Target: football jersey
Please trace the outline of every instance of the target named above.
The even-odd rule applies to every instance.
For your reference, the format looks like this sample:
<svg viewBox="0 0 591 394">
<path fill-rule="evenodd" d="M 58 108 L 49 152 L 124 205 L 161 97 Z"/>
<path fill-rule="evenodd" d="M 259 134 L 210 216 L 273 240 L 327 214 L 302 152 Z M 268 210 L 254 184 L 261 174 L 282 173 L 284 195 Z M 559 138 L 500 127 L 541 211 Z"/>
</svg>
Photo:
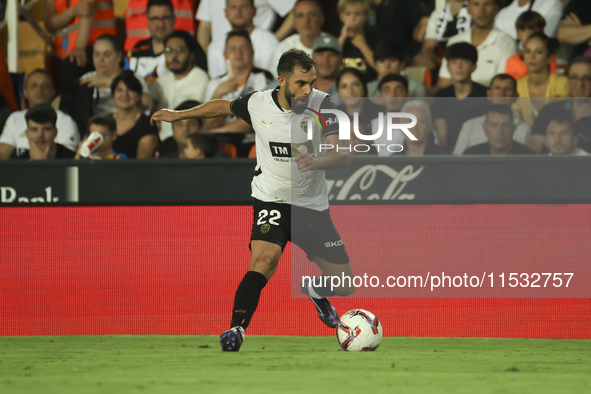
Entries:
<svg viewBox="0 0 591 394">
<path fill-rule="evenodd" d="M 256 135 L 256 147 L 257 163 L 252 184 L 252 197 L 265 202 L 285 203 L 320 211 L 328 209 L 328 198 L 324 170 L 315 170 L 300 172 L 294 158 L 301 153 L 308 153 L 315 157 L 321 155 L 320 144 L 326 144 L 326 136 L 338 133 L 338 118 L 333 114 L 321 114 L 327 120 L 323 122 L 310 121 L 313 117 L 314 111 L 318 112 L 322 109 L 335 109 L 334 103 L 326 93 L 314 89 L 308 98 L 307 109 L 301 114 L 281 108 L 277 96 L 280 91 L 277 89 L 260 92 L 251 92 L 231 102 L 231 111 L 252 126 Z M 312 139 L 308 140 L 308 127 L 312 127 Z"/>
</svg>

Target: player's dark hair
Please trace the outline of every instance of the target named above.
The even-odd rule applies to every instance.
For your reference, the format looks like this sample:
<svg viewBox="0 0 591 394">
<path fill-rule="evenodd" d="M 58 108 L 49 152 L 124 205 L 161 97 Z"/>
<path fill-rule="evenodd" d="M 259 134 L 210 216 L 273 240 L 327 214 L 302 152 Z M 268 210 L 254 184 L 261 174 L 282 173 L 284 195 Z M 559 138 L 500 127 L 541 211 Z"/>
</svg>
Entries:
<svg viewBox="0 0 591 394">
<path fill-rule="evenodd" d="M 509 80 L 512 82 L 514 91 L 516 92 L 517 90 L 517 83 L 514 77 L 508 74 L 496 74 L 491 80 L 491 87 L 495 80 L 499 80 L 501 81 L 505 80 Z"/>
<path fill-rule="evenodd" d="M 201 105 L 201 103 L 195 100 L 188 100 L 183 102 L 176 107 L 173 109 L 177 111 L 187 110 L 195 107 Z M 202 119 L 200 118 L 196 118 L 201 128 L 202 124 Z"/>
<path fill-rule="evenodd" d="M 123 47 L 121 43 L 118 38 L 113 35 L 109 34 L 105 34 L 98 37 L 95 41 L 95 43 L 99 41 L 107 41 L 112 47 L 116 53 L 122 53 L 123 51 Z"/>
<path fill-rule="evenodd" d="M 116 132 L 116 122 L 112 114 L 107 112 L 102 112 L 104 113 L 99 113 L 91 117 L 88 122 L 88 126 L 92 125 L 96 125 L 106 127 L 111 133 Z"/>
<path fill-rule="evenodd" d="M 26 122 L 32 121 L 36 123 L 41 124 L 51 123 L 55 128 L 57 120 L 57 113 L 51 105 L 47 104 L 39 104 L 28 109 L 25 115 Z"/>
<path fill-rule="evenodd" d="M 128 89 L 136 93 L 141 97 L 143 92 L 143 88 L 140 82 L 136 77 L 133 71 L 129 70 L 124 70 L 123 72 L 113 79 L 110 88 L 113 97 L 115 95 L 115 91 L 120 82 L 124 83 Z"/>
<path fill-rule="evenodd" d="M 189 52 L 193 54 L 197 53 L 199 45 L 190 33 L 182 30 L 175 30 L 167 36 L 164 40 L 164 45 L 166 46 L 169 40 L 173 38 L 179 38 L 183 40 L 188 48 Z"/>
<path fill-rule="evenodd" d="M 295 67 L 302 68 L 306 72 L 310 71 L 315 66 L 314 62 L 308 54 L 301 50 L 296 49 L 292 49 L 282 54 L 277 67 L 278 75 L 282 76 L 286 78 L 290 76 L 294 71 Z"/>
<path fill-rule="evenodd" d="M 252 51 L 253 47 L 252 42 L 248 33 L 249 32 L 243 31 L 245 30 L 241 30 L 239 31 L 231 31 L 227 33 L 225 44 L 227 46 L 228 41 L 232 38 L 235 37 L 241 37 L 245 39 L 248 43 Z"/>
<path fill-rule="evenodd" d="M 571 115 L 568 111 L 562 110 L 560 110 L 553 113 L 552 114 L 549 119 L 548 124 L 553 121 L 559 124 L 567 123 L 570 125 L 571 129 L 576 136 L 576 134 L 574 131 L 572 119 Z"/>
<path fill-rule="evenodd" d="M 364 80 L 363 74 L 357 69 L 355 68 L 349 67 L 343 69 L 338 72 L 336 79 L 336 84 L 337 90 L 338 90 L 342 77 L 346 74 L 351 74 L 353 75 L 359 80 L 363 87 L 364 91 L 364 93 L 362 97 L 367 97 L 367 91 L 368 93 L 367 85 Z"/>
<path fill-rule="evenodd" d="M 494 113 L 504 115 L 509 115 L 512 122 L 513 120 L 513 112 L 510 106 L 509 105 L 495 104 L 490 106 L 486 113 L 485 118 L 485 122 L 488 121 L 488 118 L 491 113 Z"/>
<path fill-rule="evenodd" d="M 214 134 L 210 133 L 204 133 L 199 132 L 195 133 L 192 133 L 188 135 L 192 145 L 196 149 L 200 149 L 203 153 L 206 158 L 211 158 L 215 156 L 218 151 L 219 147 L 217 140 Z"/>
<path fill-rule="evenodd" d="M 452 60 L 459 59 L 469 60 L 474 64 L 476 64 L 478 60 L 478 53 L 476 48 L 472 44 L 465 42 L 458 43 L 447 46 L 445 52 L 445 58 L 448 62 Z"/>
<path fill-rule="evenodd" d="M 388 41 L 380 41 L 376 46 L 374 53 L 374 62 L 383 61 L 389 59 L 394 59 L 402 63 L 405 63 L 404 53 L 402 47 L 396 43 Z"/>
<path fill-rule="evenodd" d="M 519 15 L 515 23 L 516 30 L 523 30 L 528 29 L 536 31 L 543 31 L 546 25 L 546 21 L 542 15 L 535 11 L 526 11 Z"/>
<path fill-rule="evenodd" d="M 38 74 L 42 74 L 48 77 L 50 81 L 52 88 L 54 87 L 54 81 L 52 77 L 46 70 L 38 68 L 25 75 L 23 87 L 27 87 L 29 80 L 33 75 Z"/>
<path fill-rule="evenodd" d="M 404 76 L 397 74 L 389 74 L 382 78 L 382 79 L 379 84 L 378 89 L 379 90 L 381 90 L 382 86 L 387 83 L 390 82 L 394 81 L 399 82 L 404 86 L 406 91 L 408 92 L 409 87 L 408 86 L 408 80 Z"/>
<path fill-rule="evenodd" d="M 153 6 L 165 6 L 169 7 L 172 13 L 174 14 L 174 7 L 171 0 L 149 0 L 147 4 L 147 8 L 146 9 L 149 13 L 149 9 Z"/>
</svg>

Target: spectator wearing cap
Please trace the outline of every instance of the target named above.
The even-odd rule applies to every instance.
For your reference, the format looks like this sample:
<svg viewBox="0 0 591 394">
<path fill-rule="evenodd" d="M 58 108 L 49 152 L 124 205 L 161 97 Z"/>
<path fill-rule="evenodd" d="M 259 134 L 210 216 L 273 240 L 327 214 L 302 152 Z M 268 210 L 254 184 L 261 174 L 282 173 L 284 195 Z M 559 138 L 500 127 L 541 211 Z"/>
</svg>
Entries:
<svg viewBox="0 0 591 394">
<path fill-rule="evenodd" d="M 27 126 L 25 134 L 29 142 L 29 150 L 18 157 L 20 159 L 40 160 L 63 159 L 73 159 L 76 153 L 62 145 L 54 142 L 58 132 L 56 127 L 57 115 L 54 109 L 49 104 L 39 104 L 29 109 L 25 115 Z"/>
<path fill-rule="evenodd" d="M 316 75 L 317 77 L 315 85 L 316 89 L 327 93 L 334 98 L 338 98 L 338 93 L 336 85 L 337 76 L 343 62 L 342 49 L 337 38 L 328 34 L 326 34 L 316 39 L 313 48 L 312 58 L 316 64 Z"/>
<path fill-rule="evenodd" d="M 515 130 L 515 126 L 513 120 L 513 113 L 511 109 L 508 105 L 492 105 L 486 113 L 485 122 L 483 126 L 488 142 L 480 144 L 468 148 L 464 151 L 464 155 L 473 154 L 498 155 L 517 154 L 535 154 L 532 150 L 514 140 L 513 135 Z"/>
<path fill-rule="evenodd" d="M 13 112 L 8 118 L 3 131 L 0 137 L 0 159 L 8 159 L 15 152 L 17 157 L 29 151 L 29 141 L 25 133 L 27 127 L 26 114 L 28 110 Z M 37 69 L 26 75 L 24 82 L 24 95 L 27 99 L 31 108 L 40 104 L 50 104 L 55 94 L 53 80 L 45 70 Z M 57 143 L 63 145 L 72 151 L 76 150 L 80 141 L 80 135 L 74 121 L 70 116 L 59 110 L 56 110 L 57 118 L 56 125 L 58 133 L 55 139 Z"/>
<path fill-rule="evenodd" d="M 269 70 L 277 77 L 276 69 L 281 55 L 291 49 L 298 49 L 302 50 L 311 56 L 315 41 L 320 37 L 322 33 L 321 29 L 324 23 L 324 17 L 321 5 L 317 0 L 298 0 L 292 12 L 294 26 L 296 33 L 280 42 L 275 49 Z"/>
<path fill-rule="evenodd" d="M 195 49 L 198 45 L 194 38 L 188 33 L 184 31 L 174 31 L 165 40 L 165 48 L 166 66 L 171 72 L 157 78 L 150 86 L 150 92 L 155 103 L 156 109 L 165 108 L 173 108 L 185 101 L 190 100 L 204 102 L 206 89 L 209 82 L 209 76 L 205 71 L 194 65 L 194 59 Z M 160 139 L 164 140 L 172 135 L 172 129 L 170 123 L 161 122 Z"/>
<path fill-rule="evenodd" d="M 468 119 L 484 114 L 489 102 L 481 98 L 487 97 L 487 89 L 482 85 L 472 80 L 471 76 L 477 66 L 478 58 L 478 52 L 474 46 L 466 42 L 459 42 L 448 46 L 445 53 L 446 65 L 448 72 L 452 79 L 453 84 L 436 92 L 433 117 L 439 146 L 452 148 L 455 144 L 462 125 Z"/>
<path fill-rule="evenodd" d="M 510 75 L 504 74 L 499 74 L 492 79 L 491 85 L 487 91 L 487 98 L 492 105 L 512 105 L 517 99 L 516 81 Z M 453 152 L 455 154 L 460 155 L 469 147 L 483 143 L 487 141 L 483 126 L 485 122 L 485 114 L 468 120 L 462 126 L 456 143 Z M 513 120 L 515 127 L 515 131 L 513 135 L 513 139 L 522 144 L 526 144 L 530 135 L 530 127 L 518 117 L 514 115 Z"/>
<path fill-rule="evenodd" d="M 447 45 L 449 46 L 456 43 L 463 42 L 467 42 L 473 45 L 478 50 L 478 61 L 476 69 L 472 77 L 472 80 L 484 86 L 488 87 L 492 78 L 496 75 L 504 72 L 507 60 L 517 52 L 517 46 L 513 38 L 494 27 L 495 17 L 500 9 L 495 0 L 468 0 L 467 10 L 472 19 L 472 24 L 471 28 L 462 33 L 454 36 L 449 39 Z M 438 87 L 442 88 L 448 86 L 452 83 L 446 60 L 444 59 L 439 74 Z"/>
<path fill-rule="evenodd" d="M 591 116 L 591 58 L 582 56 L 575 59 L 570 63 L 568 81 L 570 98 L 556 102 L 550 103 L 546 105 L 541 109 L 532 126 L 532 133 L 528 141 L 527 145 L 537 153 L 545 153 L 545 147 L 544 143 L 548 124 L 553 115 L 558 112 L 565 111 L 569 113 L 573 123 L 581 119 Z"/>
<path fill-rule="evenodd" d="M 254 25 L 253 20 L 257 9 L 254 5 L 253 0 L 226 0 L 226 5 L 225 12 L 227 20 L 229 21 L 233 31 L 237 31 L 244 30 L 249 34 L 255 54 L 253 64 L 257 67 L 269 71 L 272 67 L 272 59 L 274 51 L 279 42 L 275 36 L 268 31 L 259 28 Z M 223 75 L 227 72 L 224 58 L 225 42 L 226 36 L 212 41 L 207 50 L 208 66 L 209 75 L 213 78 Z"/>
<path fill-rule="evenodd" d="M 569 114 L 565 112 L 555 114 L 548 125 L 546 132 L 545 145 L 549 152 L 549 156 L 569 155 L 582 156 L 589 156 L 589 153 L 577 146 L 578 142 L 578 137 L 573 127 Z"/>
<path fill-rule="evenodd" d="M 406 63 L 401 47 L 394 43 L 383 41 L 377 45 L 374 53 L 375 69 L 377 73 L 377 79 L 368 83 L 368 97 L 377 97 L 381 94 L 378 88 L 383 77 L 390 74 L 398 74 L 407 78 L 408 82 L 408 93 L 410 97 L 427 97 L 428 93 L 424 84 L 411 78 L 405 73 Z"/>
</svg>

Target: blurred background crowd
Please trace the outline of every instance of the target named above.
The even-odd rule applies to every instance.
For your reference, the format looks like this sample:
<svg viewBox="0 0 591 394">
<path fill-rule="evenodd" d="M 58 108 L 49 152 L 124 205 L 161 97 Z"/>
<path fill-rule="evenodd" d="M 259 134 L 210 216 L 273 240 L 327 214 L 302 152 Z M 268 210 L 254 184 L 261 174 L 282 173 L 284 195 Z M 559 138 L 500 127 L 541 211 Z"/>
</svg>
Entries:
<svg viewBox="0 0 591 394">
<path fill-rule="evenodd" d="M 88 159 L 189 159 L 255 157 L 253 129 L 236 116 L 150 125 L 149 115 L 160 108 L 187 109 L 213 99 L 233 99 L 251 91 L 277 88 L 277 64 L 282 53 L 293 48 L 306 51 L 316 63 L 316 89 L 329 93 L 344 112 L 360 114 L 360 132 L 373 135 L 377 130 L 377 112 L 409 112 L 417 117 L 413 141 L 401 133 L 388 142 L 405 147 L 401 152 L 373 147 L 358 154 L 384 156 L 490 154 L 588 155 L 591 150 L 591 0 L 184 0 L 33 0 L 22 2 L 19 45 L 20 73 L 8 73 L 4 31 L 0 30 L 0 159 L 31 159 L 85 158 L 80 148 L 91 134 L 103 141 Z M 4 19 L 6 1 L 0 3 L 0 20 Z M 37 52 L 27 49 L 36 42 L 41 44 Z"/>
</svg>

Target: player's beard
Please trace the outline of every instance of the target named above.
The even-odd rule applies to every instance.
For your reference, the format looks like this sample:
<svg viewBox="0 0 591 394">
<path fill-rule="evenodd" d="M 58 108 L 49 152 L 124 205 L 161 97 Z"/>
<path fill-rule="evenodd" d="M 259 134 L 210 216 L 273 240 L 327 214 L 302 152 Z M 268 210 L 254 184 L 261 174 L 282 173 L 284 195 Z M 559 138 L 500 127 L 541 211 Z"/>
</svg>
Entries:
<svg viewBox="0 0 591 394">
<path fill-rule="evenodd" d="M 286 99 L 289 104 L 290 102 L 291 110 L 296 113 L 300 114 L 304 112 L 306 107 L 308 103 L 308 98 L 304 97 L 300 97 L 296 98 L 292 93 L 287 85 L 286 85 L 284 94 Z M 292 99 L 294 99 L 293 101 L 292 103 Z"/>
</svg>

